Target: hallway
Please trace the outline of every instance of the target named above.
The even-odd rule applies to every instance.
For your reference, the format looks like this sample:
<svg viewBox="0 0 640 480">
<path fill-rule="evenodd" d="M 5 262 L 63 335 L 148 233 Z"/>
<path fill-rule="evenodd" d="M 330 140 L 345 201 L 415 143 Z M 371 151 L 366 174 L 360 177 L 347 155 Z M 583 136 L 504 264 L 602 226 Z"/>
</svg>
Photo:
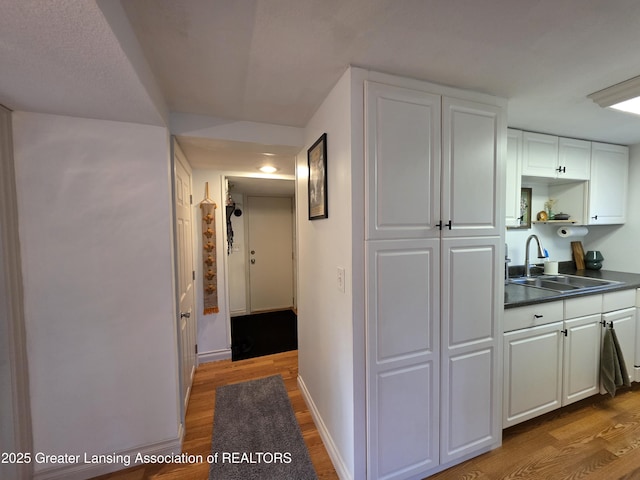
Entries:
<svg viewBox="0 0 640 480">
<path fill-rule="evenodd" d="M 251 359 L 232 362 L 228 360 L 207 363 L 199 366 L 196 371 L 186 419 L 186 433 L 182 452 L 205 457 L 211 452 L 211 439 L 216 387 L 223 385 L 279 374 L 283 377 L 292 405 L 319 480 L 333 480 L 338 478 L 327 452 L 297 385 L 298 363 L 298 351 L 294 350 L 288 352 Z M 107 475 L 97 477 L 93 480 L 207 480 L 209 468 L 207 463 L 188 465 L 145 465 L 131 468 Z"/>
</svg>

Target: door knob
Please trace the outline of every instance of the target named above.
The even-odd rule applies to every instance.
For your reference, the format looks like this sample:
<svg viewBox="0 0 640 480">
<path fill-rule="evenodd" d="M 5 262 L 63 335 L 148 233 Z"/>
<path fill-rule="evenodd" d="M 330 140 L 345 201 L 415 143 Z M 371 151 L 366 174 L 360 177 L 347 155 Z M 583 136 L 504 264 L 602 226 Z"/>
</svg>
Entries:
<svg viewBox="0 0 640 480">
<path fill-rule="evenodd" d="M 190 312 L 180 312 L 180 318 L 190 318 Z"/>
<path fill-rule="evenodd" d="M 251 250 L 250 254 L 251 252 L 251 255 L 253 255 L 255 254 L 255 250 Z"/>
</svg>

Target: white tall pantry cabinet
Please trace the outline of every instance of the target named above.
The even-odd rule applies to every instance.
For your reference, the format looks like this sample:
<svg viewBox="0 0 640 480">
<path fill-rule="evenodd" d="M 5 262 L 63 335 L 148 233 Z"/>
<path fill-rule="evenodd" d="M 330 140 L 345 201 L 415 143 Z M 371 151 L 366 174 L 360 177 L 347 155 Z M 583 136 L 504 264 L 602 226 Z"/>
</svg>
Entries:
<svg viewBox="0 0 640 480">
<path fill-rule="evenodd" d="M 505 104 L 499 99 L 462 92 L 457 99 L 452 89 L 410 88 L 367 81 L 365 85 L 365 219 L 367 359 L 367 476 L 371 479 L 395 479 L 422 478 L 501 444 L 502 359 L 501 348 L 503 292 L 504 200 L 504 159 L 506 148 Z"/>
</svg>

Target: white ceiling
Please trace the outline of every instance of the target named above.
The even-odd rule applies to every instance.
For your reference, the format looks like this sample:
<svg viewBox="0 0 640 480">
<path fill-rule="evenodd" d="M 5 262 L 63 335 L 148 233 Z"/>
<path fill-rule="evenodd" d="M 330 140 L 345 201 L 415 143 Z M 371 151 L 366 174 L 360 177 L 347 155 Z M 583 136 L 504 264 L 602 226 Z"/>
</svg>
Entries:
<svg viewBox="0 0 640 480">
<path fill-rule="evenodd" d="M 300 151 L 300 147 L 292 146 L 264 145 L 254 143 L 183 136 L 176 136 L 177 140 L 186 157 L 193 168 L 206 168 L 212 166 L 212 159 L 215 159 L 215 166 L 218 170 L 230 172 L 253 172 L 257 174 L 259 167 L 269 164 L 278 168 L 277 175 L 295 175 L 295 155 Z"/>
<path fill-rule="evenodd" d="M 640 2 L 633 0 L 152 0 L 2 0 L 0 7 L 0 102 L 13 109 L 153 124 L 167 124 L 168 112 L 180 112 L 303 128 L 349 64 L 509 98 L 508 125 L 535 131 L 624 144 L 640 143 L 640 117 L 599 109 L 585 95 L 640 74 Z M 189 159 L 196 164 L 226 162 L 236 166 L 242 161 L 254 168 L 266 146 L 179 137 Z M 290 162 L 294 152 L 282 147 L 283 162 Z"/>
<path fill-rule="evenodd" d="M 270 179 L 267 181 L 261 178 L 230 176 L 227 178 L 229 182 L 229 189 L 231 193 L 239 193 L 250 196 L 288 196 L 293 197 L 295 193 L 295 186 L 293 180 L 279 179 Z"/>
</svg>

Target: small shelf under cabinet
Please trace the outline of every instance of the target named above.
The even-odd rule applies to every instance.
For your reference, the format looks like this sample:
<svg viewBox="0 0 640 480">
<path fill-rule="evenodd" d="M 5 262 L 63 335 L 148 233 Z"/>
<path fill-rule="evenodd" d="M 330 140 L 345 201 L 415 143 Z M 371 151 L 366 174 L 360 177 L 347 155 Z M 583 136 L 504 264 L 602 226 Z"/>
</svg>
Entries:
<svg viewBox="0 0 640 480">
<path fill-rule="evenodd" d="M 531 222 L 534 224 L 546 224 L 565 225 L 569 225 L 578 224 L 577 220 L 556 220 L 538 221 L 536 220 Z"/>
</svg>

